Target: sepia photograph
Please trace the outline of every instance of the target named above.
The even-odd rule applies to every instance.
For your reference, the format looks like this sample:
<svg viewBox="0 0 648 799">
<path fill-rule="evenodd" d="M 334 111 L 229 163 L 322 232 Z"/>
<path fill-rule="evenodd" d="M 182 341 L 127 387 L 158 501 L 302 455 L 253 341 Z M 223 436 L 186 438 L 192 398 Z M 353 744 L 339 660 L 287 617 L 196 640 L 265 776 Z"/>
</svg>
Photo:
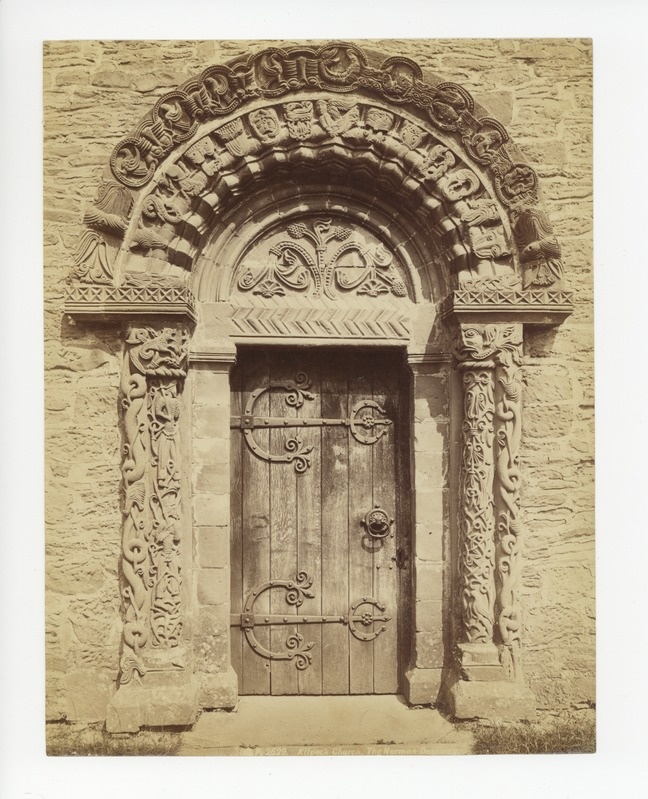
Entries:
<svg viewBox="0 0 648 799">
<path fill-rule="evenodd" d="M 592 40 L 588 38 L 306 39 L 302 40 L 51 40 L 43 42 L 44 208 L 46 730 L 48 755 L 432 755 L 592 753 L 595 749 L 594 379 L 593 372 Z"/>
</svg>

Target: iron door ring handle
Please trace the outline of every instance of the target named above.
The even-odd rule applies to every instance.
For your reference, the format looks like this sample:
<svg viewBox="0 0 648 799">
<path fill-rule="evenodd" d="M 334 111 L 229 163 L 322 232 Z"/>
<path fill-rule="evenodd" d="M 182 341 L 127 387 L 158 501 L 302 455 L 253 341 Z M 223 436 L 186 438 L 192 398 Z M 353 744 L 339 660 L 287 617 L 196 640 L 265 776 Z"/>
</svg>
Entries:
<svg viewBox="0 0 648 799">
<path fill-rule="evenodd" d="M 379 539 L 386 538 L 390 532 L 393 520 L 386 511 L 377 505 L 367 512 L 362 522 L 367 532 L 372 538 Z"/>
</svg>

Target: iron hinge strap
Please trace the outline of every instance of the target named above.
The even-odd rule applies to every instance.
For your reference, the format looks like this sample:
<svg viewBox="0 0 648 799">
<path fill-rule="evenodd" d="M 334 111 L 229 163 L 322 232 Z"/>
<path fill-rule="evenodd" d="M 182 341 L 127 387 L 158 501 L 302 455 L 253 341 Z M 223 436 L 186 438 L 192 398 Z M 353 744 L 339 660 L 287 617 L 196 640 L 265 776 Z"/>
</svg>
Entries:
<svg viewBox="0 0 648 799">
<path fill-rule="evenodd" d="M 243 416 L 232 416 L 230 422 L 230 429 L 245 429 L 284 428 L 303 427 L 344 426 L 349 427 L 351 424 L 351 419 L 313 418 L 259 417 L 245 415 Z"/>
<path fill-rule="evenodd" d="M 242 614 L 232 614 L 231 619 L 230 626 L 240 627 L 243 629 L 250 629 L 256 626 L 307 624 L 337 623 L 348 624 L 348 616 L 324 616 L 310 615 L 306 616 L 292 615 L 287 616 L 276 614 L 254 614 L 244 613 Z"/>
</svg>

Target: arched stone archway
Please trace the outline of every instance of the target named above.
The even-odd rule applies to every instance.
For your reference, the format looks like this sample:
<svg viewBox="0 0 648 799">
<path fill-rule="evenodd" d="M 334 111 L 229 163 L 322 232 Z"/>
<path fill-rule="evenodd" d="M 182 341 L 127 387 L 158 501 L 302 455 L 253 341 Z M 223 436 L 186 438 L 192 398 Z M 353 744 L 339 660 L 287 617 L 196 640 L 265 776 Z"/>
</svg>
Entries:
<svg viewBox="0 0 648 799">
<path fill-rule="evenodd" d="M 266 49 L 243 63 L 214 67 L 158 101 L 150 114 L 115 148 L 94 206 L 89 210 L 65 310 L 76 319 L 123 323 L 125 347 L 122 393 L 124 512 L 121 587 L 125 607 L 119 687 L 107 723 L 114 730 L 190 722 L 200 707 L 232 707 L 238 694 L 229 652 L 229 508 L 230 368 L 244 345 L 378 347 L 402 350 L 411 372 L 411 484 L 410 551 L 413 612 L 408 637 L 410 656 L 398 687 L 412 703 L 445 702 L 457 716 L 476 716 L 488 703 L 509 717 L 525 717 L 533 704 L 521 669 L 519 463 L 522 330 L 525 324 L 557 324 L 572 311 L 557 244 L 540 204 L 536 174 L 518 159 L 502 125 L 478 114 L 468 91 L 453 83 L 426 84 L 418 66 L 406 58 L 377 61 L 352 44 L 334 43 L 318 48 Z"/>
</svg>

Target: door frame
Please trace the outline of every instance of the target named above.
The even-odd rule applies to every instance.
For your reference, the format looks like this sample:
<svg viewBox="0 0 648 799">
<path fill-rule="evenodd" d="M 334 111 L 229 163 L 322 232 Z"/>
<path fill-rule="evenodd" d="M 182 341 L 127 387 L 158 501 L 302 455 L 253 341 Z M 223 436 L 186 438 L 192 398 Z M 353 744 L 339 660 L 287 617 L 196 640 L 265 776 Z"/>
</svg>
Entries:
<svg viewBox="0 0 648 799">
<path fill-rule="evenodd" d="M 399 664 L 400 691 L 410 704 L 427 704 L 437 699 L 441 691 L 451 631 L 450 627 L 452 514 L 450 506 L 451 451 L 450 400 L 451 383 L 450 358 L 445 352 L 425 356 L 408 354 L 407 360 L 411 377 L 408 444 L 410 464 L 410 552 L 411 576 L 409 640 L 409 661 Z M 229 560 L 230 512 L 230 371 L 236 360 L 236 344 L 227 351 L 190 353 L 189 394 L 192 419 L 192 506 L 196 597 L 197 601 L 194 638 L 195 672 L 201 677 L 200 704 L 203 708 L 235 706 L 238 696 L 238 679 L 231 665 L 230 634 L 230 564 Z M 366 346 L 360 341 L 343 343 L 340 347 Z M 291 342 L 291 346 L 310 346 L 310 341 Z M 281 347 L 279 342 L 267 342 L 267 347 Z"/>
</svg>

